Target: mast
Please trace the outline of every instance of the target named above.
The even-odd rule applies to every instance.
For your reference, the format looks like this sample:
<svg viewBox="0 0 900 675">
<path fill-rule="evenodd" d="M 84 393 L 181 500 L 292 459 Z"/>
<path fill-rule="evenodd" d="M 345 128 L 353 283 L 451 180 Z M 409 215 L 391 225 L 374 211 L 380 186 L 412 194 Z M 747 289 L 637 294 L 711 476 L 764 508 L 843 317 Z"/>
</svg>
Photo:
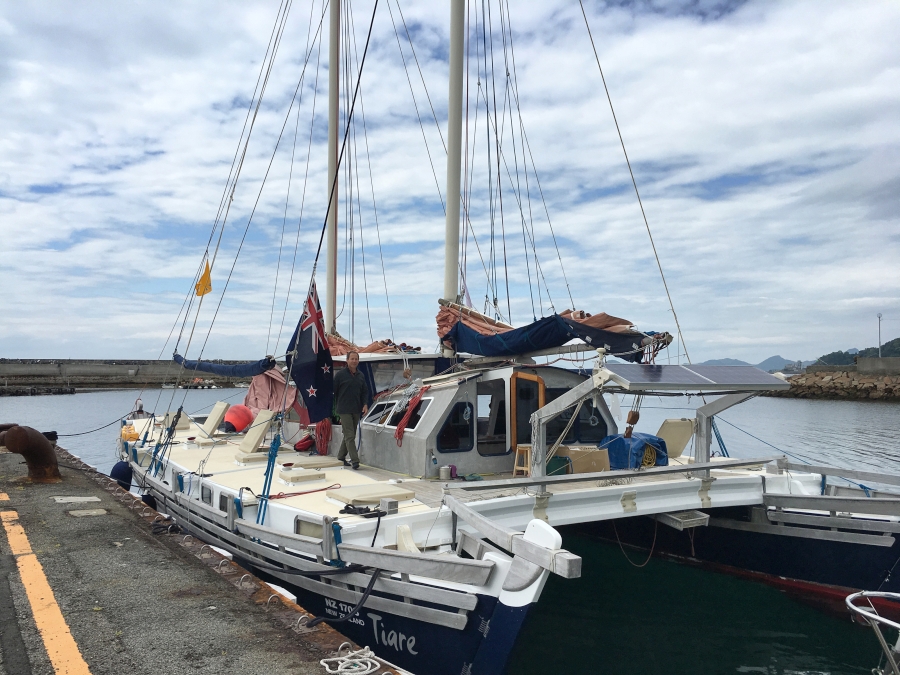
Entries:
<svg viewBox="0 0 900 675">
<path fill-rule="evenodd" d="M 458 280 L 459 254 L 460 198 L 462 126 L 464 34 L 464 0 L 451 0 L 449 72 L 448 146 L 447 161 L 447 198 L 445 240 L 445 268 L 443 298 L 455 303 L 459 294 Z"/>
<path fill-rule="evenodd" d="M 331 0 L 330 14 L 329 61 L 329 104 L 328 127 L 328 181 L 326 195 L 330 195 L 331 201 L 328 216 L 326 231 L 327 246 L 326 251 L 327 260 L 326 269 L 326 299 L 324 315 L 326 333 L 336 335 L 337 237 L 337 219 L 338 205 L 336 176 L 337 172 L 339 108 L 339 68 L 340 0 Z"/>
</svg>

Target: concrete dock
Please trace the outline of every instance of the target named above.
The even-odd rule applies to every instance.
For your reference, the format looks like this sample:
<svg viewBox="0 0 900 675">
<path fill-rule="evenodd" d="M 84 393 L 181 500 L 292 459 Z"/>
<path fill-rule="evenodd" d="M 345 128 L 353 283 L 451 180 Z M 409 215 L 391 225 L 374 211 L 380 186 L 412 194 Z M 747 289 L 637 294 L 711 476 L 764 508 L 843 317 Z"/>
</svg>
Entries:
<svg viewBox="0 0 900 675">
<path fill-rule="evenodd" d="M 241 568 L 185 534 L 168 533 L 160 515 L 67 452 L 57 449 L 63 483 L 31 484 L 21 456 L 0 450 L 0 675 L 144 674 L 148 675 L 217 674 L 266 675 L 324 673 L 320 660 L 333 657 L 346 638 L 324 623 L 310 630 L 301 625 L 308 613 Z M 377 672 L 396 672 L 384 667 Z"/>
<path fill-rule="evenodd" d="M 0 395 L 29 395 L 32 389 L 36 394 L 55 393 L 71 393 L 66 389 L 127 388 L 159 388 L 162 384 L 189 383 L 195 376 L 221 387 L 231 387 L 238 382 L 247 382 L 249 378 L 231 378 L 204 372 L 187 371 L 170 359 L 159 361 L 137 360 L 121 360 L 117 361 L 56 359 L 20 360 L 0 358 Z M 238 362 L 217 360 L 216 363 L 233 364 Z"/>
</svg>

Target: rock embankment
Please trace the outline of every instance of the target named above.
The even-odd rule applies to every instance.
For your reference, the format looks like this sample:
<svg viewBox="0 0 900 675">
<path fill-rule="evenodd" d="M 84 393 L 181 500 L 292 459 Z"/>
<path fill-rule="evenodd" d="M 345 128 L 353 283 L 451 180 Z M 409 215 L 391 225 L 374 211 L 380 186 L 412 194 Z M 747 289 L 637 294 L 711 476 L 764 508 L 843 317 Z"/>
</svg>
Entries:
<svg viewBox="0 0 900 675">
<path fill-rule="evenodd" d="M 772 396 L 795 398 L 826 399 L 877 400 L 900 401 L 900 375 L 863 374 L 850 370 L 845 371 L 816 372 L 799 375 L 789 378 L 790 390 L 778 392 L 772 392 Z"/>
</svg>

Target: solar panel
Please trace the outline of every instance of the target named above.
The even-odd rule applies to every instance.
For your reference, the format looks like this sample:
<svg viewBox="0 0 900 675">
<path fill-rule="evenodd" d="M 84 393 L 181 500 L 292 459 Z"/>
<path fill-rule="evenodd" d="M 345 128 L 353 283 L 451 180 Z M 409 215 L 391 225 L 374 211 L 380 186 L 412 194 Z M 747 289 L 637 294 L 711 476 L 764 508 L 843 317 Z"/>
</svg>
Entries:
<svg viewBox="0 0 900 675">
<path fill-rule="evenodd" d="M 642 390 L 747 391 L 783 390 L 789 388 L 788 382 L 750 366 L 655 365 L 607 363 L 606 368 L 614 374 L 611 380 L 629 390 Z"/>
</svg>

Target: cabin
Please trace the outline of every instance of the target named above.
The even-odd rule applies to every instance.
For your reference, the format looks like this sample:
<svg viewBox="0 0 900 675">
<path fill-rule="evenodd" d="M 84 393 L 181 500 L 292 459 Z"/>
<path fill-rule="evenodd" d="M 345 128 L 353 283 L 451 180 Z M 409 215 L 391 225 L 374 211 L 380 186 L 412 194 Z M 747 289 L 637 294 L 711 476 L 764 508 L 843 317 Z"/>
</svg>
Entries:
<svg viewBox="0 0 900 675">
<path fill-rule="evenodd" d="M 438 478 L 440 466 L 454 465 L 458 475 L 508 473 L 513 472 L 516 446 L 532 443 L 531 414 L 584 381 L 588 377 L 576 371 L 550 366 L 508 364 L 477 367 L 468 370 L 416 378 L 417 371 L 428 372 L 426 356 L 435 361 L 437 355 L 425 355 L 406 364 L 414 370 L 409 381 L 402 378 L 404 360 L 383 357 L 373 362 L 363 356 L 363 364 L 371 363 L 377 387 L 387 382 L 409 382 L 409 386 L 397 385 L 376 397 L 367 415 L 361 421 L 360 459 L 364 464 L 420 478 Z M 598 396 L 584 403 L 563 441 L 567 445 L 596 445 L 607 435 L 617 433 L 616 424 L 602 397 Z M 569 424 L 572 414 L 571 409 L 551 421 L 547 428 L 548 444 L 552 444 Z M 334 427 L 331 454 L 335 454 L 342 440 L 341 428 Z M 411 402 L 413 407 L 403 426 Z"/>
</svg>

